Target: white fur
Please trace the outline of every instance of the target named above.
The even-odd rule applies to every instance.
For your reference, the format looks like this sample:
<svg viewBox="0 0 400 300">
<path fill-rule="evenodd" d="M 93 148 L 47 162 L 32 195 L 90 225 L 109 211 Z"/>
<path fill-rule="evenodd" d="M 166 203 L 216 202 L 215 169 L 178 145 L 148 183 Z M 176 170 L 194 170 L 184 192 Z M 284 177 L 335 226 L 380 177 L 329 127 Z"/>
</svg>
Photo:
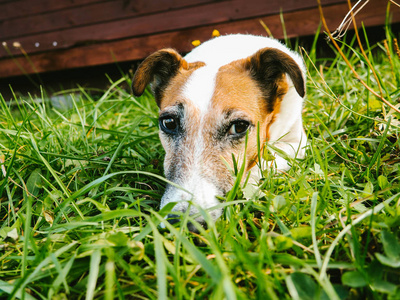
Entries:
<svg viewBox="0 0 400 300">
<path fill-rule="evenodd" d="M 235 34 L 237 35 L 228 35 L 215 38 L 204 43 L 194 49 L 184 57 L 187 62 L 194 62 L 199 61 L 203 62 L 208 66 L 217 68 L 239 59 L 245 58 L 254 54 L 260 49 L 268 47 L 278 49 L 291 56 L 300 67 L 305 75 L 305 68 L 302 59 L 299 55 L 288 48 L 277 40 L 261 36 L 247 35 Z"/>
<path fill-rule="evenodd" d="M 206 66 L 200 68 L 193 72 L 185 86 L 183 88 L 183 98 L 188 99 L 195 104 L 195 106 L 199 108 L 201 113 L 204 114 L 206 113 L 209 107 L 215 88 L 215 79 L 218 69 L 219 68 L 215 68 Z"/>
<path fill-rule="evenodd" d="M 163 196 L 160 206 L 161 208 L 170 202 L 178 202 L 173 209 L 173 211 L 186 211 L 189 206 L 189 201 L 193 202 L 204 209 L 207 209 L 215 206 L 219 204 L 219 202 L 216 198 L 219 192 L 212 183 L 208 181 L 203 178 L 196 172 L 187 177 L 181 186 L 182 189 L 172 187 L 168 188 Z M 214 219 L 217 219 L 222 213 L 218 210 L 214 210 L 210 212 Z M 190 215 L 197 213 L 197 209 L 193 206 L 191 206 L 190 211 Z M 192 191 L 190 194 L 184 190 Z"/>
</svg>

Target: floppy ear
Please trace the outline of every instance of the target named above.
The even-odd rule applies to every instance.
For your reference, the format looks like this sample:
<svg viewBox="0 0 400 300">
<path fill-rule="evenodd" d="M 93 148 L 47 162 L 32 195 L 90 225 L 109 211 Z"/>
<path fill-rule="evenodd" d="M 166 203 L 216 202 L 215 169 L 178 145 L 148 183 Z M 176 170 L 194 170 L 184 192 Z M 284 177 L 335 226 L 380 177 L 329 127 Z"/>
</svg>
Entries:
<svg viewBox="0 0 400 300">
<path fill-rule="evenodd" d="M 187 65 L 186 61 L 173 49 L 164 49 L 156 52 L 147 57 L 139 66 L 134 75 L 132 82 L 132 90 L 134 95 L 138 96 L 142 95 L 147 85 L 150 83 L 152 84 L 152 89 L 156 99 L 160 99 L 164 88 L 165 88 L 171 78 L 176 75 L 182 64 L 183 65 Z"/>
<path fill-rule="evenodd" d="M 272 111 L 275 104 L 275 100 L 287 92 L 286 84 L 282 84 L 287 81 L 282 80 L 286 73 L 289 75 L 298 94 L 303 98 L 305 94 L 305 84 L 300 66 L 296 63 L 292 57 L 284 52 L 274 48 L 263 48 L 245 60 L 244 67 L 250 72 L 250 76 L 256 81 L 262 90 L 265 100 L 266 98 L 268 110 Z"/>
<path fill-rule="evenodd" d="M 132 91 L 135 96 L 139 96 L 142 95 L 147 85 L 150 84 L 157 103 L 159 105 L 164 91 L 171 79 L 180 71 L 202 66 L 205 63 L 187 63 L 178 52 L 172 49 L 162 49 L 152 54 L 141 63 L 136 71 L 132 81 Z"/>
</svg>

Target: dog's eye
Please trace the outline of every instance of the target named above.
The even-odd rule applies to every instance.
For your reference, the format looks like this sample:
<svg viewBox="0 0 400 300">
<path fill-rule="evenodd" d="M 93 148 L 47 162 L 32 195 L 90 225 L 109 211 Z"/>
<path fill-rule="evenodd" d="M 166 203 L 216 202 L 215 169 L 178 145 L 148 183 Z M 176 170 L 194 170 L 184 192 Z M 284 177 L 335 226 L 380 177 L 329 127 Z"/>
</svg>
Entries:
<svg viewBox="0 0 400 300">
<path fill-rule="evenodd" d="M 228 131 L 228 135 L 233 135 L 231 136 L 239 135 L 243 135 L 248 129 L 250 125 L 249 122 L 242 120 L 237 120 L 239 121 L 234 121 L 231 125 Z"/>
<path fill-rule="evenodd" d="M 178 128 L 178 121 L 175 117 L 167 116 L 166 117 L 162 117 L 159 119 L 160 129 L 169 134 L 173 134 L 177 132 Z"/>
</svg>

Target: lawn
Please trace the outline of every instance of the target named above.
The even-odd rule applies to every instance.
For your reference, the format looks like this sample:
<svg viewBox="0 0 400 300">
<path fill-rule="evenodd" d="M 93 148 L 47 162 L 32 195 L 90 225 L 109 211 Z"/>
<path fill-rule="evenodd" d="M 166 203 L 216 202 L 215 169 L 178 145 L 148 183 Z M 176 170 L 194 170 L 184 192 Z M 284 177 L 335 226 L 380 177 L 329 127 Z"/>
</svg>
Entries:
<svg viewBox="0 0 400 300">
<path fill-rule="evenodd" d="M 199 228 L 200 234 L 189 232 L 184 224 L 194 219 L 184 214 L 181 223 L 159 227 L 170 206 L 158 212 L 158 205 L 166 184 L 162 171 L 163 151 L 159 141 L 157 108 L 149 92 L 140 98 L 133 98 L 128 88 L 132 74 L 126 74 L 102 92 L 81 88 L 60 92 L 57 97 L 17 95 L 10 102 L 0 96 L 0 299 L 8 299 L 244 299 L 400 299 L 400 186 L 399 132 L 400 82 L 400 52 L 395 35 L 386 27 L 386 41 L 370 45 L 364 31 L 359 31 L 365 41 L 361 50 L 355 38 L 345 38 L 338 42 L 339 50 L 330 42 L 333 54 L 329 58 L 317 56 L 319 43 L 301 51 L 308 69 L 307 97 L 304 108 L 304 122 L 309 141 L 306 160 L 291 160 L 292 168 L 287 173 L 278 174 L 266 169 L 258 187 L 245 184 L 239 167 L 236 171 L 237 184 L 219 205 L 224 208 L 223 216 L 215 223 L 211 222 L 207 212 L 201 211 L 208 223 L 208 229 Z"/>
</svg>

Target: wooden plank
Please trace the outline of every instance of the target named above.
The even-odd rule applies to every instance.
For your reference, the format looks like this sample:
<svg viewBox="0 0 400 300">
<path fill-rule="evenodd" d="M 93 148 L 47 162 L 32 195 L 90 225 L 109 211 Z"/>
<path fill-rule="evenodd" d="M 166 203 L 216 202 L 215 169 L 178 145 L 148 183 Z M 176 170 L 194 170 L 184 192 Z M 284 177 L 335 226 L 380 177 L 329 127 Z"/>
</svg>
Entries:
<svg viewBox="0 0 400 300">
<path fill-rule="evenodd" d="M 3 20 L 0 25 L 0 35 L 3 40 L 8 39 L 18 39 L 24 36 L 46 32 L 51 32 L 66 29 L 79 27 L 113 21 L 119 22 L 124 19 L 137 17 L 143 15 L 165 12 L 165 11 L 219 1 L 221 0 L 176 0 L 172 1 L 160 0 L 138 0 L 132 1 L 118 0 L 92 3 L 88 5 L 78 7 L 74 6 L 59 10 L 22 17 L 18 18 Z"/>
<path fill-rule="evenodd" d="M 12 19 L 14 18 L 32 15 L 44 13 L 51 11 L 61 10 L 67 8 L 74 7 L 78 7 L 90 3 L 103 1 L 105 0 L 80 0 L 78 1 L 68 0 L 10 0 L 2 1 L 0 0 L 0 10 L 2 13 L 0 16 L 0 20 Z"/>
<path fill-rule="evenodd" d="M 99 65 L 140 59 L 157 50 L 164 47 L 173 47 L 182 52 L 187 52 L 192 49 L 191 40 L 198 39 L 204 41 L 210 38 L 212 30 L 216 28 L 223 34 L 238 33 L 247 33 L 265 35 L 265 31 L 259 22 L 260 17 L 247 20 L 228 22 L 207 26 L 134 38 L 97 45 L 82 46 L 68 50 L 57 51 L 52 53 L 37 54 L 30 57 L 38 73 L 65 69 Z M 288 37 L 303 35 L 313 35 L 317 29 L 320 22 L 318 8 L 284 14 L 285 27 Z M 362 21 L 367 26 L 374 26 L 384 24 L 386 12 L 385 0 L 374 0 L 357 15 L 358 26 Z M 334 31 L 348 11 L 347 4 L 331 5 L 323 9 L 329 26 Z M 21 71 L 12 59 L 0 60 L 0 78 L 21 75 Z M 281 22 L 279 15 L 261 17 L 276 38 L 283 38 L 283 34 Z M 18 63 L 24 68 L 27 74 L 36 73 L 25 58 L 17 58 Z M 400 11 L 393 9 L 393 23 L 400 22 Z"/>
<path fill-rule="evenodd" d="M 21 44 L 25 52 L 30 54 L 52 50 L 66 49 L 79 45 L 84 45 L 127 38 L 129 37 L 147 35 L 170 31 L 181 30 L 192 27 L 205 26 L 218 23 L 233 21 L 256 17 L 264 15 L 279 14 L 281 10 L 287 12 L 316 7 L 316 0 L 286 0 L 283 8 L 281 0 L 250 0 L 246 1 L 240 0 L 231 0 L 229 1 L 219 2 L 193 7 L 130 19 L 126 19 L 103 23 L 77 28 L 23 37 L 17 40 L 13 39 L 8 39 L 2 40 L 11 46 L 16 40 Z M 21 51 L 19 48 L 9 47 L 9 51 L 14 55 L 21 55 Z M 346 0 L 323 0 L 322 3 L 343 2 Z M 7 57 L 8 53 L 4 49 L 0 49 L 0 57 Z"/>
</svg>

